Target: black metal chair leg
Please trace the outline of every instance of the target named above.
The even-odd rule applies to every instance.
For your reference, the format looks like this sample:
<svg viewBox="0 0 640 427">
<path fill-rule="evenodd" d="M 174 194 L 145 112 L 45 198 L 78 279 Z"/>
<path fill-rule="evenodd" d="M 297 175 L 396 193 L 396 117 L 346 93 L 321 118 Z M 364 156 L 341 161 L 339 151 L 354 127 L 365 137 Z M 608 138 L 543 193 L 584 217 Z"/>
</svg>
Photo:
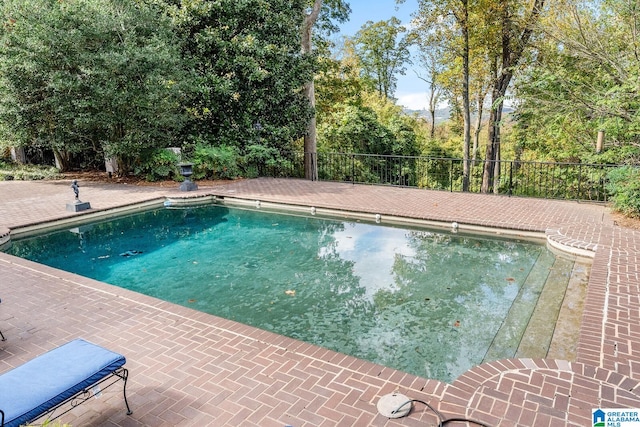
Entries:
<svg viewBox="0 0 640 427">
<path fill-rule="evenodd" d="M 1 337 L 0 341 L 6 341 L 6 339 L 4 335 L 3 335 L 1 331 L 0 332 L 0 337 Z M 0 298 L 0 302 L 1 304 L 1 300 Z"/>
</svg>

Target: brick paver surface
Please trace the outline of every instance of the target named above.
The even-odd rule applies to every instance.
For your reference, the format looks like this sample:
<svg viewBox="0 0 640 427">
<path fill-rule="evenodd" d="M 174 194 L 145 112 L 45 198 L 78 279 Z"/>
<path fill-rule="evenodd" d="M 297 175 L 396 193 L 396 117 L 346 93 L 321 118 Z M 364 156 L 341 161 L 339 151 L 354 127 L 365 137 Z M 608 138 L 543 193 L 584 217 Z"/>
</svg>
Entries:
<svg viewBox="0 0 640 427">
<path fill-rule="evenodd" d="M 0 329 L 8 339 L 0 344 L 0 374 L 78 336 L 125 354 L 130 374 L 127 394 L 134 414 L 126 416 L 120 390 L 116 385 L 100 397 L 74 409 L 62 419 L 74 426 L 365 426 L 437 426 L 436 414 L 419 402 L 409 416 L 392 421 L 378 414 L 376 405 L 380 397 L 396 390 L 413 399 L 424 401 L 446 416 L 472 418 L 492 426 L 591 426 L 591 410 L 600 407 L 639 408 L 638 382 L 640 378 L 640 295 L 638 269 L 640 234 L 614 224 L 605 206 L 567 201 L 555 201 L 294 180 L 257 179 L 201 188 L 196 192 L 182 193 L 175 189 L 81 182 L 81 199 L 91 203 L 93 213 L 146 201 L 211 196 L 257 200 L 381 215 L 382 222 L 393 216 L 460 224 L 460 228 L 495 227 L 521 233 L 536 232 L 546 236 L 555 246 L 594 256 L 575 361 L 517 358 L 478 365 L 450 384 L 406 374 L 334 352 L 21 259 L 0 252 Z M 67 181 L 46 182 L 0 182 L 0 240 L 26 226 L 81 215 L 64 211 L 73 196 Z"/>
</svg>

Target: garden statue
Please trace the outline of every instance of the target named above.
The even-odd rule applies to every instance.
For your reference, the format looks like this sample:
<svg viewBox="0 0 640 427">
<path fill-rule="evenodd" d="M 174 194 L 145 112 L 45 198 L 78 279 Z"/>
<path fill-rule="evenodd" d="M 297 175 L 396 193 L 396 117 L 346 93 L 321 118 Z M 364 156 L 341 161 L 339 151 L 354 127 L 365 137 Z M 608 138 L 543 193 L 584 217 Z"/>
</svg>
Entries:
<svg viewBox="0 0 640 427">
<path fill-rule="evenodd" d="M 80 201 L 79 196 L 79 186 L 78 181 L 74 179 L 72 182 L 71 187 L 73 190 L 75 197 L 75 203 L 67 203 L 66 208 L 67 211 L 77 212 L 86 210 L 91 208 L 89 202 L 84 202 Z"/>
<path fill-rule="evenodd" d="M 77 180 L 73 180 L 71 186 L 75 194 L 75 200 L 79 201 L 79 186 L 77 182 Z"/>
</svg>

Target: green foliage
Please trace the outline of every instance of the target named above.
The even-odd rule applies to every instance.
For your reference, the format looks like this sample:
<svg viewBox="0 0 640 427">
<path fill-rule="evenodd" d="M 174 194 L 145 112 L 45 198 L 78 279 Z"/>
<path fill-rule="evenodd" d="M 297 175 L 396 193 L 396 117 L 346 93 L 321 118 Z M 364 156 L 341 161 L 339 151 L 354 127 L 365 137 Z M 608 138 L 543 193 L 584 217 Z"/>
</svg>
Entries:
<svg viewBox="0 0 640 427">
<path fill-rule="evenodd" d="M 247 166 L 245 176 L 250 177 L 262 176 L 266 175 L 273 176 L 278 176 L 278 170 L 281 174 L 292 170 L 294 167 L 292 160 L 284 156 L 276 149 L 256 144 L 248 147 L 245 154 L 244 159 Z"/>
<path fill-rule="evenodd" d="M 612 195 L 611 200 L 613 205 L 613 209 L 620 212 L 625 215 L 631 217 L 640 218 L 640 168 L 627 166 L 625 167 L 617 168 L 610 171 L 607 177 L 609 179 L 607 188 Z"/>
<path fill-rule="evenodd" d="M 348 21 L 351 11 L 349 3 L 344 0 L 323 0 L 320 16 L 315 25 L 319 38 L 314 44 L 318 45 L 322 45 L 326 44 L 326 39 L 330 34 L 338 32 L 341 29 L 334 23 L 336 22 L 343 23 Z M 317 0 L 306 0 L 306 9 L 309 10 Z"/>
<path fill-rule="evenodd" d="M 190 116 L 187 132 L 189 139 L 205 141 L 210 145 L 233 146 L 242 151 L 248 145 L 259 144 L 285 150 L 290 149 L 293 141 L 303 135 L 312 112 L 309 103 L 300 90 L 304 83 L 311 80 L 315 61 L 313 57 L 300 54 L 300 32 L 305 4 L 304 0 L 247 0 L 243 1 L 231 0 L 212 1 L 200 0 L 178 0 L 173 12 L 176 29 L 184 41 L 183 56 L 193 64 L 195 88 L 185 103 Z"/>
<path fill-rule="evenodd" d="M 377 94 L 361 94 L 362 104 L 338 104 L 332 113 L 328 115 L 318 127 L 319 143 L 319 152 L 328 157 L 335 153 L 351 153 L 356 154 L 348 164 L 339 165 L 329 162 L 331 167 L 318 171 L 322 178 L 336 180 L 354 180 L 358 182 L 378 183 L 382 179 L 390 179 L 394 184 L 405 185 L 409 182 L 415 182 L 415 160 L 401 160 L 389 158 L 388 156 L 416 156 L 420 154 L 419 144 L 415 128 L 417 124 L 415 118 L 404 114 L 401 109 L 385 99 L 380 98 Z M 380 175 L 382 170 L 386 171 L 386 178 Z M 347 159 L 343 155 L 341 161 Z"/>
<path fill-rule="evenodd" d="M 335 126 L 329 127 L 326 122 L 319 126 L 319 137 L 322 142 L 320 146 L 324 151 L 328 151 L 352 153 L 391 154 L 392 138 L 391 132 L 379 123 L 375 112 L 370 108 L 347 105 L 342 105 L 341 109 L 332 114 L 331 120 Z"/>
<path fill-rule="evenodd" d="M 231 146 L 222 146 L 216 147 L 200 145 L 195 148 L 192 159 L 194 164 L 193 175 L 193 179 L 234 179 L 242 175 L 239 164 L 240 156 L 239 150 L 235 147 Z"/>
<path fill-rule="evenodd" d="M 2 0 L 0 7 L 0 152 L 18 144 L 32 151 L 53 150 L 64 170 L 71 161 L 101 163 L 103 155 L 114 155 L 120 159 L 121 174 L 132 170 L 150 180 L 176 178 L 176 159 L 160 147 L 180 146 L 194 149 L 197 178 L 231 178 L 294 170 L 299 160 L 292 157 L 314 112 L 300 90 L 315 74 L 319 151 L 386 155 L 462 157 L 460 28 L 451 13 L 466 3 L 420 1 L 414 25 L 423 45 L 430 43 L 430 61 L 440 64 L 433 81 L 451 101 L 453 120 L 429 135 L 425 121 L 405 114 L 389 99 L 395 87 L 395 76 L 404 72 L 409 38 L 402 38 L 406 31 L 397 19 L 365 24 L 355 38 L 346 40 L 338 59 L 300 54 L 300 28 L 313 0 L 139 0 Z M 552 37 L 536 39 L 537 51 L 526 70 L 508 69 L 518 73 L 513 131 L 501 135 L 502 158 L 605 164 L 635 164 L 640 158 L 640 102 L 638 97 L 640 73 L 633 36 L 640 12 L 627 1 L 609 0 L 588 6 L 553 11 L 543 24 Z M 491 63 L 500 66 L 501 17 L 509 10 L 525 11 L 525 3 L 483 2 L 467 5 L 469 14 L 471 77 L 473 94 L 486 85 Z M 325 0 L 316 27 L 324 36 L 336 29 L 331 21 L 344 21 L 350 10 L 345 0 Z M 573 188 L 581 179 L 554 171 L 554 180 Z M 594 152 L 599 129 L 605 130 L 605 151 Z M 314 54 L 327 55 L 328 38 L 314 46 Z M 380 164 L 358 160 L 364 176 Z M 12 169 L 1 177 L 25 177 L 29 174 Z M 394 172 L 405 177 L 407 164 Z M 517 177 L 522 181 L 538 178 L 527 174 Z"/>
<path fill-rule="evenodd" d="M 0 120 L 4 137 L 24 146 L 37 143 L 53 150 L 63 169 L 67 168 L 70 157 L 74 154 L 101 152 L 121 158 L 121 172 L 125 173 L 143 151 L 150 148 L 169 145 L 181 123 L 180 104 L 182 77 L 176 41 L 166 19 L 156 10 L 145 3 L 120 0 L 78 0 L 60 1 L 38 0 L 5 0 L 0 6 L 0 18 L 4 24 L 0 30 Z"/>
<path fill-rule="evenodd" d="M 140 157 L 140 162 L 135 166 L 134 171 L 135 175 L 142 175 L 148 181 L 157 181 L 169 179 L 177 179 L 180 177 L 178 168 L 178 164 L 180 160 L 179 156 L 175 153 L 166 149 L 153 149 L 143 153 Z"/>
<path fill-rule="evenodd" d="M 365 81 L 369 81 L 372 86 L 383 98 L 389 98 L 393 96 L 397 83 L 397 74 L 405 75 L 405 64 L 410 63 L 410 48 L 412 37 L 400 37 L 407 31 L 398 18 L 393 17 L 386 21 L 373 22 L 369 21 L 359 30 L 354 39 L 357 54 L 360 60 Z"/>
<path fill-rule="evenodd" d="M 322 123 L 318 124 L 319 150 L 326 152 L 336 152 L 412 156 L 420 153 L 418 140 L 415 129 L 417 125 L 415 119 L 404 114 L 400 107 L 394 105 L 386 99 L 381 98 L 376 95 L 362 94 L 362 105 L 347 103 L 335 105 L 332 113 L 324 117 Z"/>
<path fill-rule="evenodd" d="M 342 104 L 362 105 L 361 93 L 366 93 L 365 84 L 359 75 L 359 68 L 357 64 L 357 59 L 352 57 L 348 57 L 340 60 L 329 58 L 324 58 L 320 63 L 320 69 L 315 79 L 316 111 L 316 115 L 319 123 L 329 114 Z"/>
<path fill-rule="evenodd" d="M 584 161 L 618 163 L 637 162 L 640 157 L 637 141 L 640 130 L 640 100 L 637 95 L 639 89 L 640 65 L 636 51 L 629 46 L 636 46 L 635 33 L 640 11 L 637 7 L 628 7 L 635 2 L 613 0 L 593 3 L 592 7 L 571 6 L 550 16 L 545 23 L 545 30 L 552 36 L 539 41 L 537 61 L 518 78 L 515 95 L 519 101 L 517 108 L 517 132 L 523 149 L 529 151 L 528 158 L 564 161 Z M 598 130 L 605 130 L 605 155 L 595 154 Z"/>
<path fill-rule="evenodd" d="M 0 181 L 21 180 L 32 180 L 55 179 L 60 177 L 59 171 L 55 167 L 51 167 L 32 165 L 22 165 L 0 160 Z"/>
<path fill-rule="evenodd" d="M 368 89 L 360 75 L 361 64 L 353 51 L 354 47 L 350 40 L 346 39 L 341 51 L 337 54 L 341 58 L 322 61 L 322 71 L 316 80 L 318 132 L 318 149 L 323 152 L 366 153 L 374 154 L 419 155 L 431 139 L 427 121 L 420 117 L 408 114 L 392 100 L 384 97 L 374 90 Z"/>
</svg>

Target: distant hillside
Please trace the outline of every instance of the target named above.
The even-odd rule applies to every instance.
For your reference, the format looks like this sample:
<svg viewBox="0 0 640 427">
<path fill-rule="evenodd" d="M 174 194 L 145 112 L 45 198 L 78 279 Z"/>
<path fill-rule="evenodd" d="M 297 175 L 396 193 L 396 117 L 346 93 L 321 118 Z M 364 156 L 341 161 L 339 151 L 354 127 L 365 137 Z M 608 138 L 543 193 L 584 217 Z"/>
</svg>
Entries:
<svg viewBox="0 0 640 427">
<path fill-rule="evenodd" d="M 444 122 L 450 119 L 450 108 L 447 107 L 443 108 L 436 109 L 435 114 L 435 120 L 436 124 Z M 430 121 L 430 114 L 428 110 L 421 110 L 403 109 L 408 114 L 416 114 L 420 117 L 424 117 Z M 506 105 L 503 109 L 503 114 L 506 115 L 510 114 L 514 112 L 513 108 Z M 488 119 L 488 114 L 486 111 L 484 114 L 484 120 Z M 472 121 L 475 117 L 475 115 L 472 115 Z"/>
<path fill-rule="evenodd" d="M 447 107 L 444 108 L 436 109 L 435 114 L 435 120 L 437 124 L 447 121 L 450 117 L 450 109 Z M 430 120 L 430 112 L 427 110 L 421 110 L 403 109 L 408 114 L 416 114 L 420 117 L 424 117 Z"/>
</svg>

